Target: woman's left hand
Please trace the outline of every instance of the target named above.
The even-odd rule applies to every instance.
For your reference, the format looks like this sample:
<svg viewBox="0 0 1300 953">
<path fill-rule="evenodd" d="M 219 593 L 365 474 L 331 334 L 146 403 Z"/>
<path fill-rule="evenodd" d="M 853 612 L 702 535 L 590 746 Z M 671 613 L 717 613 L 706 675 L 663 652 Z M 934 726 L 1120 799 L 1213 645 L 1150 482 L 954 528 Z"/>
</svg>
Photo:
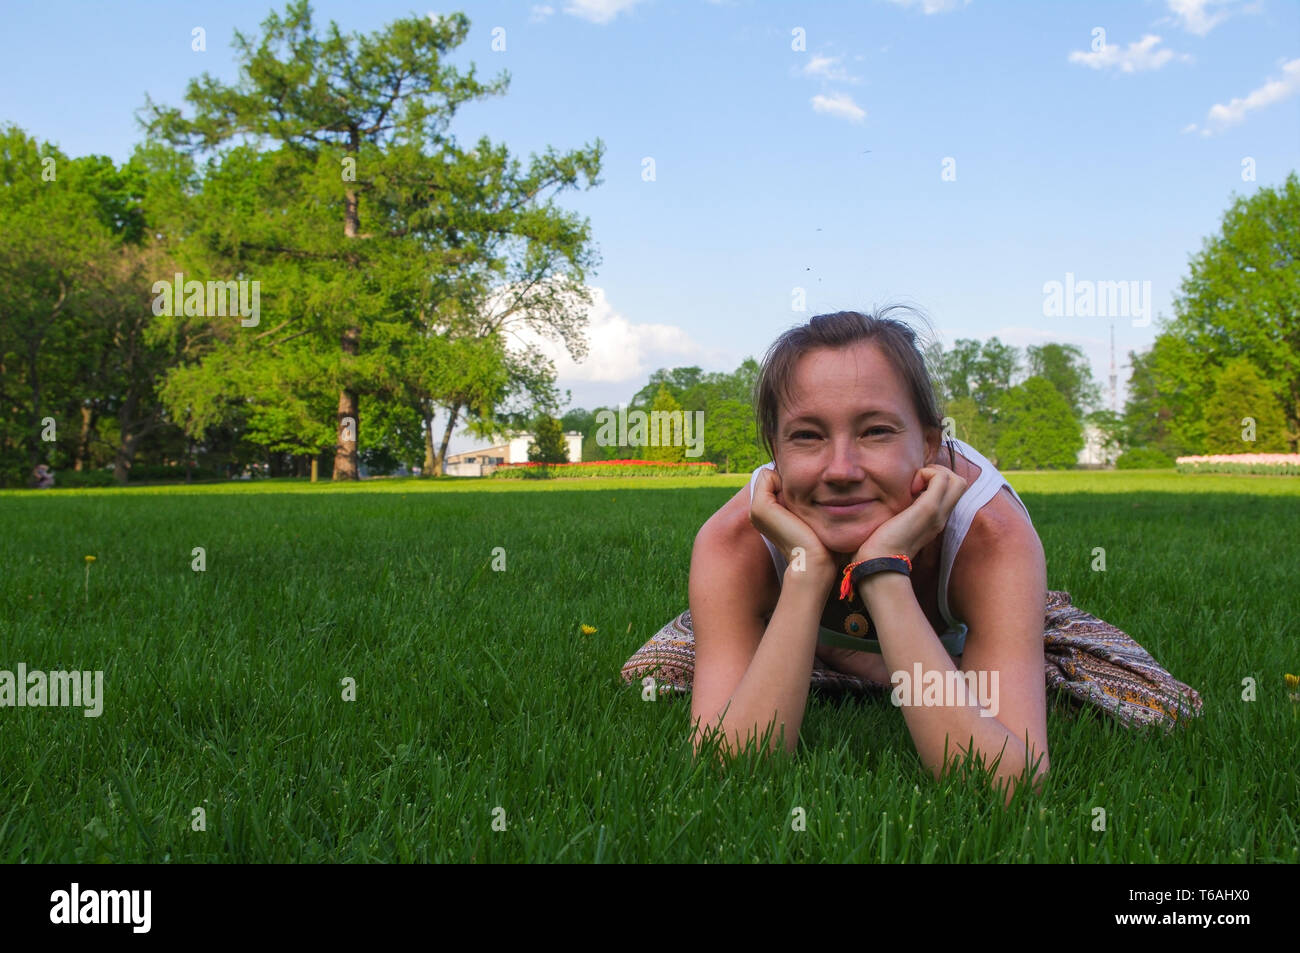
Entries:
<svg viewBox="0 0 1300 953">
<path fill-rule="evenodd" d="M 914 500 L 908 507 L 885 522 L 861 545 L 853 558 L 854 562 L 878 557 L 905 553 L 910 559 L 943 530 L 953 509 L 967 487 L 967 481 L 945 467 L 926 466 L 916 472 L 911 488 Z"/>
</svg>

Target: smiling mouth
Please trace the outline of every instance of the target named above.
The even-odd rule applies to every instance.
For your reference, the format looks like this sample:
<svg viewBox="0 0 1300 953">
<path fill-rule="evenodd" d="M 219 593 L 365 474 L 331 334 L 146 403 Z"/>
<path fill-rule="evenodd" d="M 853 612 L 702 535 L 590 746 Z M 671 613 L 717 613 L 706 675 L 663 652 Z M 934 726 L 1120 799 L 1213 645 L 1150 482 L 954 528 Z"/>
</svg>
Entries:
<svg viewBox="0 0 1300 953">
<path fill-rule="evenodd" d="M 855 502 L 842 502 L 838 503 L 830 502 L 819 503 L 818 505 L 834 513 L 851 513 L 859 511 L 874 501 L 870 500 L 863 500 Z"/>
</svg>

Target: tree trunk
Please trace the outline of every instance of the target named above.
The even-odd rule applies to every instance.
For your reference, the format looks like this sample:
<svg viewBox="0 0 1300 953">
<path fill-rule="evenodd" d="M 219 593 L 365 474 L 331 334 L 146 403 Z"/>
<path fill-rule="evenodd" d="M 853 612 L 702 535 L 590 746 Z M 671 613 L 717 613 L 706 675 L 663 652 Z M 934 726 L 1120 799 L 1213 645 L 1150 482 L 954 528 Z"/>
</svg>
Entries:
<svg viewBox="0 0 1300 953">
<path fill-rule="evenodd" d="M 31 439 L 28 471 L 34 470 L 41 461 L 41 395 L 38 374 L 39 339 L 35 339 L 30 342 L 29 349 L 28 371 L 32 393 L 31 418 L 30 428 Z"/>
<path fill-rule="evenodd" d="M 338 408 L 338 438 L 332 480 L 359 480 L 358 438 L 359 434 L 359 403 L 358 394 L 355 390 L 341 389 Z M 344 355 L 354 357 L 358 354 L 360 329 L 351 326 L 344 331 L 341 342 Z"/>
<path fill-rule="evenodd" d="M 356 390 L 341 389 L 338 410 L 338 438 L 333 471 L 333 480 L 359 480 L 359 463 L 357 449 L 359 430 L 358 397 Z M 345 238 L 356 239 L 359 232 L 358 192 L 355 188 L 345 189 Z M 350 327 L 343 332 L 341 343 L 345 368 L 359 352 L 360 328 Z M 349 142 L 352 155 L 357 156 L 360 144 L 360 132 L 354 125 L 349 131 Z"/>
<path fill-rule="evenodd" d="M 434 421 L 435 417 L 432 413 L 424 413 L 424 432 L 425 454 L 422 470 L 422 477 L 433 477 L 438 464 L 435 456 L 433 432 Z"/>
<path fill-rule="evenodd" d="M 120 485 L 126 485 L 128 481 L 128 474 L 133 464 L 134 454 L 138 437 L 134 435 L 128 435 L 121 440 L 115 454 L 114 475 L 116 482 Z"/>
<path fill-rule="evenodd" d="M 81 420 L 81 427 L 73 470 L 80 472 L 86 467 L 90 437 L 94 424 L 94 413 L 93 408 L 88 407 L 83 404 L 80 408 Z"/>
<path fill-rule="evenodd" d="M 445 462 L 448 448 L 451 437 L 458 414 L 459 409 L 459 405 L 455 405 L 450 408 L 449 418 L 443 437 L 437 461 L 436 460 L 439 475 L 445 476 Z"/>
<path fill-rule="evenodd" d="M 311 457 L 310 472 L 310 480 L 313 484 L 318 481 L 319 462 L 320 462 L 319 454 L 315 454 Z"/>
</svg>

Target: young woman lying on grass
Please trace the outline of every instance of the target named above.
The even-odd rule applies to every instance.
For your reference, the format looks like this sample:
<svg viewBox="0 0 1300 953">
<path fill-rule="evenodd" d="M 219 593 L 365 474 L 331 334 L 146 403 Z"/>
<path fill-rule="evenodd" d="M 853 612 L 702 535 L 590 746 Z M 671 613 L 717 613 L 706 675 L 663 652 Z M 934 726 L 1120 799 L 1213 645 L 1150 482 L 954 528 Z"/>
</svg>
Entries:
<svg viewBox="0 0 1300 953">
<path fill-rule="evenodd" d="M 695 539 L 689 575 L 689 608 L 660 629 L 622 668 L 622 677 L 664 694 L 692 693 L 692 735 L 697 755 L 707 739 L 724 757 L 752 743 L 794 751 L 811 687 L 828 693 L 868 695 L 892 692 L 922 763 L 936 777 L 959 763 L 979 762 L 1009 798 L 1027 778 L 1037 791 L 1049 767 L 1046 725 L 1046 689 L 1102 711 L 1130 727 L 1172 726 L 1201 712 L 1200 695 L 1168 673 L 1129 634 L 1071 604 L 1069 592 L 1046 589 L 1045 552 L 1021 499 L 987 458 L 959 438 L 944 440 L 935 394 L 911 327 L 889 316 L 897 307 L 872 315 L 844 312 L 819 316 L 781 336 L 766 355 L 755 391 L 756 416 L 772 462 L 755 470 L 750 482 L 704 524 Z"/>
<path fill-rule="evenodd" d="M 1043 638 L 1046 573 L 1044 550 L 1021 501 L 985 459 L 960 442 L 945 443 L 933 389 L 910 328 L 885 316 L 873 317 L 851 312 L 820 316 L 781 337 L 767 354 L 756 392 L 761 432 L 773 461 L 700 528 L 692 554 L 689 589 L 696 655 L 691 713 L 696 748 L 710 729 L 720 729 L 728 751 L 767 734 L 770 746 L 795 750 L 815 660 L 873 683 L 891 684 L 891 673 L 984 671 L 997 696 L 981 706 L 975 692 L 948 693 L 945 705 L 903 705 L 902 714 L 921 760 L 935 776 L 973 749 L 1010 790 L 1032 765 L 1036 782 L 1048 771 Z M 943 532 L 960 501 L 987 467 L 1000 488 L 971 515 L 947 577 L 947 610 L 966 625 L 964 644 L 941 606 Z M 854 594 L 866 614 L 837 612 L 845 566 L 896 554 L 909 557 L 911 574 L 879 570 L 863 577 Z M 880 654 L 819 642 L 819 630 L 845 631 L 838 617 L 849 618 L 848 632 L 872 629 Z M 967 680 L 944 675 L 946 685 L 965 687 Z"/>
</svg>

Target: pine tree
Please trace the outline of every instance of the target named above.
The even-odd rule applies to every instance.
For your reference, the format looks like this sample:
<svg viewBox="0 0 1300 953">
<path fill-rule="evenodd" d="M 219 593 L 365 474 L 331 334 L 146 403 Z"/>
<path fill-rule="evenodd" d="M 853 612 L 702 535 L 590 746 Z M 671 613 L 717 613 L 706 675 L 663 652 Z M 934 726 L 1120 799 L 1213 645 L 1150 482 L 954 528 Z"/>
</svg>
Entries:
<svg viewBox="0 0 1300 953">
<path fill-rule="evenodd" d="M 647 438 L 650 444 L 644 448 L 643 458 L 647 460 L 671 462 L 685 462 L 684 420 L 681 405 L 662 384 L 650 409 Z M 656 433 L 658 434 L 658 446 L 653 445 Z"/>
</svg>

